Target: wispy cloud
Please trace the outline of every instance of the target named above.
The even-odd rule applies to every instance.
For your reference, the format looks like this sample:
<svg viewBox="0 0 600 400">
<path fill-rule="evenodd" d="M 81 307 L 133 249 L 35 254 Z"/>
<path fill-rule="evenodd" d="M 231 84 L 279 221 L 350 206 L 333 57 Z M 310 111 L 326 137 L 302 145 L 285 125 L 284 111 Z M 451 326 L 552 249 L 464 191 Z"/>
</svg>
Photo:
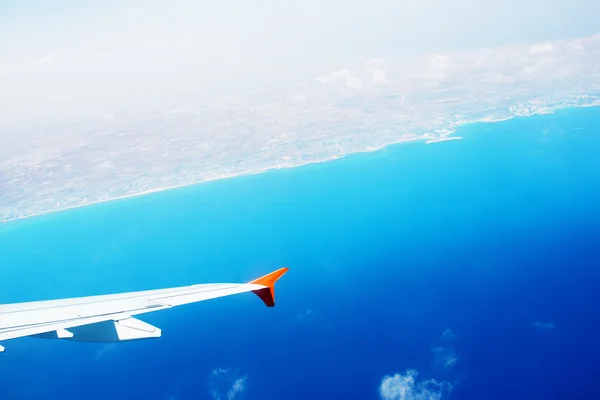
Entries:
<svg viewBox="0 0 600 400">
<path fill-rule="evenodd" d="M 117 351 L 117 345 L 114 343 L 108 343 L 103 345 L 96 351 L 95 356 L 95 360 L 98 361 L 106 357 L 106 355 L 111 353 Z"/>
<path fill-rule="evenodd" d="M 434 379 L 419 380 L 417 371 L 413 369 L 409 369 L 403 374 L 398 373 L 390 376 L 385 376 L 382 380 L 379 389 L 379 393 L 382 400 L 440 400 L 449 395 L 452 389 L 452 385 L 448 382 L 439 382 Z"/>
<path fill-rule="evenodd" d="M 239 371 L 228 368 L 214 368 L 209 377 L 209 382 L 211 390 L 211 393 L 213 400 L 236 400 L 244 392 L 247 380 L 247 376 L 244 375 L 240 375 Z"/>
<path fill-rule="evenodd" d="M 448 328 L 446 329 L 445 329 L 442 335 L 442 337 L 443 339 L 451 341 L 455 339 L 455 335 L 452 329 Z"/>
<path fill-rule="evenodd" d="M 245 387 L 246 379 L 246 377 L 242 377 L 244 378 L 239 378 L 235 380 L 231 388 L 227 393 L 227 399 L 229 400 L 233 400 L 237 395 L 238 394 L 244 391 Z"/>
<path fill-rule="evenodd" d="M 438 344 L 432 348 L 433 358 L 433 367 L 437 370 L 448 370 L 452 369 L 456 366 L 460 359 L 454 347 L 454 342 L 456 339 L 456 334 L 449 328 L 442 333 Z"/>
<path fill-rule="evenodd" d="M 451 369 L 456 365 L 459 360 L 459 356 L 455 352 L 455 350 L 451 347 L 433 347 L 432 351 L 434 355 L 434 366 L 445 369 Z"/>
</svg>

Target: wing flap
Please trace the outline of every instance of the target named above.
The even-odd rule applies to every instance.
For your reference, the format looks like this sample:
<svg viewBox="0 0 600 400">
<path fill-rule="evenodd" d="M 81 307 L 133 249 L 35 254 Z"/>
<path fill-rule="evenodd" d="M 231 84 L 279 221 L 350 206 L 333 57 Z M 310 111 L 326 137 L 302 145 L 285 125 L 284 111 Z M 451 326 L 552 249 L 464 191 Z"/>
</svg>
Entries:
<svg viewBox="0 0 600 400">
<path fill-rule="evenodd" d="M 72 328 L 73 336 L 67 340 L 79 342 L 115 342 L 155 338 L 162 337 L 162 330 L 140 320 L 126 316 L 126 318 L 117 320 L 109 320 L 83 326 Z"/>
<path fill-rule="evenodd" d="M 54 331 L 43 333 L 35 336 L 37 337 L 45 339 L 64 339 L 71 338 L 75 335 L 74 334 L 66 329 L 61 328 Z"/>
</svg>

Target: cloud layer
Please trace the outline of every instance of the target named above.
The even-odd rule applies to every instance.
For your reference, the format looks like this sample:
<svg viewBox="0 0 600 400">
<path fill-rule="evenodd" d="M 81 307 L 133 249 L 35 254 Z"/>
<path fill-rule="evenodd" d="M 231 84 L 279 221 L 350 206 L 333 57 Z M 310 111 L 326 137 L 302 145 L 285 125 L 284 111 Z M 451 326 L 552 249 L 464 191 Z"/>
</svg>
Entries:
<svg viewBox="0 0 600 400">
<path fill-rule="evenodd" d="M 287 84 L 319 75 L 319 71 L 337 70 L 380 54 L 390 59 L 453 49 L 462 49 L 588 35 L 598 30 L 594 16 L 600 14 L 600 3 L 593 0 L 558 0 L 541 11 L 538 0 L 492 0 L 483 7 L 477 0 L 456 0 L 449 8 L 443 0 L 427 0 L 400 2 L 392 0 L 331 0 L 325 3 L 315 0 L 280 3 L 274 0 L 260 0 L 249 6 L 234 0 L 226 0 L 205 5 L 191 0 L 176 0 L 166 3 L 156 0 L 107 3 L 93 0 L 70 4 L 60 2 L 48 8 L 43 1 L 34 7 L 27 2 L 16 2 L 12 5 L 0 5 L 0 112 L 10 114 L 12 119 L 27 119 L 32 113 L 37 118 L 70 117 L 99 108 L 128 108 L 134 105 L 160 102 L 160 98 L 175 96 L 194 90 L 220 94 Z M 390 75 L 381 68 L 360 66 L 351 69 L 354 75 L 343 81 L 345 88 L 354 89 L 364 87 L 366 82 L 385 82 Z M 433 69 L 429 74 L 428 85 L 435 86 L 445 72 Z M 542 43 L 537 51 L 545 51 Z"/>
</svg>

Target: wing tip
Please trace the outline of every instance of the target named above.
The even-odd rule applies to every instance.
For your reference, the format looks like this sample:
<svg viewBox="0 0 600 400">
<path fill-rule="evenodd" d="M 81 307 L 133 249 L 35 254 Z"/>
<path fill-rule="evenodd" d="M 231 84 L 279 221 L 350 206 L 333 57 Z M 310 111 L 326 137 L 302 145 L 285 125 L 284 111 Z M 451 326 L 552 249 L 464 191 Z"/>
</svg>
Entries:
<svg viewBox="0 0 600 400">
<path fill-rule="evenodd" d="M 251 284 L 255 284 L 265 286 L 264 288 L 252 291 L 265 303 L 266 307 L 274 307 L 275 304 L 274 289 L 275 282 L 283 276 L 290 268 L 284 267 L 279 269 L 261 277 L 249 282 Z"/>
</svg>

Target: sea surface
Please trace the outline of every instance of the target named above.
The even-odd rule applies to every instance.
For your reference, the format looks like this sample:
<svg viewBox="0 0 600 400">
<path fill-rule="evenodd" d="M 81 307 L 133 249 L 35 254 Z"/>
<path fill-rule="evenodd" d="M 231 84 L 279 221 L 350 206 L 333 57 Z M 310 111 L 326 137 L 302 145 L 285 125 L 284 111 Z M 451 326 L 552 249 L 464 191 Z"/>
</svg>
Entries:
<svg viewBox="0 0 600 400">
<path fill-rule="evenodd" d="M 0 399 L 111 399 L 193 400 L 198 399 L 395 399 L 412 400 L 465 399 L 588 399 L 597 397 L 600 350 L 600 108 L 582 108 L 494 123 L 467 124 L 455 133 L 464 139 L 427 144 L 417 142 L 400 144 L 330 162 L 229 179 L 0 224 L 0 303 L 40 300 L 218 282 L 246 282 L 285 265 L 291 269 L 276 285 L 276 306 L 268 309 L 252 292 L 199 303 L 139 317 L 163 329 L 163 338 L 126 343 L 100 344 L 26 338 L 3 342 L 7 352 L 0 354 Z"/>
</svg>

